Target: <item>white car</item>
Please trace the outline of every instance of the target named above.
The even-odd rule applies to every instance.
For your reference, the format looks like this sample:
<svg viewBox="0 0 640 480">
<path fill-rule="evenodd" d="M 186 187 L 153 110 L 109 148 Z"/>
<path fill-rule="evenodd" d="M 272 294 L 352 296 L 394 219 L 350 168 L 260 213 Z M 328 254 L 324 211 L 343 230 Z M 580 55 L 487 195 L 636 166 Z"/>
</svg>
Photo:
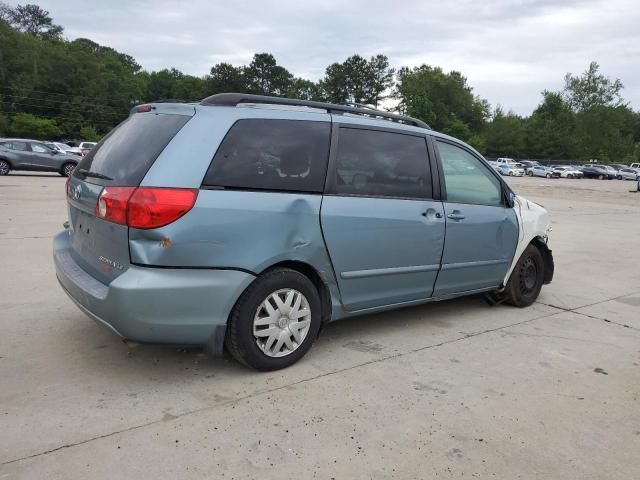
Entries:
<svg viewBox="0 0 640 480">
<path fill-rule="evenodd" d="M 632 163 L 630 166 L 630 168 L 640 168 L 640 163 Z"/>
<path fill-rule="evenodd" d="M 585 175 L 581 171 L 569 166 L 559 166 L 553 168 L 553 172 L 558 173 L 561 178 L 581 178 Z"/>
<path fill-rule="evenodd" d="M 623 168 L 617 171 L 617 178 L 620 180 L 640 180 L 640 168 Z"/>
<path fill-rule="evenodd" d="M 72 154 L 76 155 L 81 156 L 81 153 L 79 149 L 60 142 L 45 142 L 46 145 L 55 150 L 61 153 L 68 154 Z"/>
<path fill-rule="evenodd" d="M 516 176 L 520 177 L 525 175 L 525 169 L 521 164 L 513 162 L 498 163 L 498 171 L 501 175 L 510 176 Z"/>
</svg>

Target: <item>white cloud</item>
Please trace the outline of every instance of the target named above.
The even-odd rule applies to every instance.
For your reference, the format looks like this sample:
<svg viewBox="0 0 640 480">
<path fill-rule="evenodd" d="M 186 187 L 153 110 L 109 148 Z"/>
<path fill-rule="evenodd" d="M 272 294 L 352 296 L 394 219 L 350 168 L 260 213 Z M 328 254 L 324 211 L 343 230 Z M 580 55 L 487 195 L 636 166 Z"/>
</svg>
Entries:
<svg viewBox="0 0 640 480">
<path fill-rule="evenodd" d="M 410 0 L 399 2 L 356 0 L 348 2 L 335 0 L 309 1 L 290 0 L 215 2 L 196 0 L 184 3 L 166 0 L 152 0 L 99 2 L 95 0 L 41 0 L 39 4 L 50 11 L 55 21 L 63 25 L 69 38 L 86 37 L 131 55 L 147 70 L 175 67 L 189 74 L 203 75 L 216 63 L 224 61 L 236 64 L 248 63 L 254 52 L 272 52 L 281 64 L 297 75 L 317 80 L 322 76 L 326 65 L 355 53 L 368 56 L 378 53 L 386 54 L 394 66 L 414 66 L 424 63 L 462 71 L 479 96 L 522 114 L 529 114 L 538 103 L 542 89 L 560 89 L 565 72 L 581 73 L 592 59 L 600 62 L 604 74 L 621 79 L 625 85 L 624 97 L 637 109 L 640 105 L 640 6 L 636 0 L 522 0 L 518 1 L 498 0 L 445 2 Z"/>
</svg>

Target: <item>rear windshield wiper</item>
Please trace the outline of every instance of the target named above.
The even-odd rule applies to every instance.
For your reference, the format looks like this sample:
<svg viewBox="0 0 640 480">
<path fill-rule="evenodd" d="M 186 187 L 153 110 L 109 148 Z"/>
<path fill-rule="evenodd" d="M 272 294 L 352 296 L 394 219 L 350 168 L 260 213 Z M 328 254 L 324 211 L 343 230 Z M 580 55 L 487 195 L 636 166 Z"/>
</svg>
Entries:
<svg viewBox="0 0 640 480">
<path fill-rule="evenodd" d="M 84 169 L 79 169 L 78 172 L 85 175 L 85 177 L 91 177 L 100 179 L 109 180 L 109 181 L 114 180 L 110 177 L 102 174 L 101 173 L 88 171 L 89 170 L 82 168 Z"/>
</svg>

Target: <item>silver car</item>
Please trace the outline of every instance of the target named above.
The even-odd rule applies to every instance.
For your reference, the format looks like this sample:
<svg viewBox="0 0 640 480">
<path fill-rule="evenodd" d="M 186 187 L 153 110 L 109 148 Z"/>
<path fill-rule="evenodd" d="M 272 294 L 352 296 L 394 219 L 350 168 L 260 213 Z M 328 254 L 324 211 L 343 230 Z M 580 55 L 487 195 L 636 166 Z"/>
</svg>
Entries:
<svg viewBox="0 0 640 480">
<path fill-rule="evenodd" d="M 541 165 L 535 165 L 529 169 L 527 174 L 532 177 L 534 176 L 541 177 L 552 178 L 556 178 L 560 175 L 552 169 Z"/>
<path fill-rule="evenodd" d="M 640 180 L 640 168 L 623 168 L 617 171 L 617 179 L 622 180 Z"/>
</svg>

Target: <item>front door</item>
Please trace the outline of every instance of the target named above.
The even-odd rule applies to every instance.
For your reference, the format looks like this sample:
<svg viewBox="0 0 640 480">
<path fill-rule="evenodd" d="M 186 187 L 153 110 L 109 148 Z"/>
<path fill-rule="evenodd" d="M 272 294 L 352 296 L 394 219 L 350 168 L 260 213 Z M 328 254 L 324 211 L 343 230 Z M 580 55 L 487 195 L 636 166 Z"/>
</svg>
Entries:
<svg viewBox="0 0 640 480">
<path fill-rule="evenodd" d="M 444 201 L 444 206 L 446 221 L 446 238 L 442 260 L 442 267 L 436 283 L 434 296 L 443 296 L 500 286 L 513 260 L 518 239 L 519 229 L 516 215 L 513 209 L 505 205 L 503 200 L 502 183 L 490 168 L 470 151 L 455 144 L 439 140 L 435 142 L 439 152 L 444 178 L 446 195 Z"/>
<path fill-rule="evenodd" d="M 321 207 L 321 224 L 326 243 L 335 272 L 343 304 L 346 309 L 352 311 L 425 299 L 431 297 L 439 268 L 444 240 L 444 214 L 442 202 L 432 199 L 432 184 L 425 136 L 408 134 L 401 131 L 384 131 L 343 125 L 334 137 L 326 190 Z"/>
<path fill-rule="evenodd" d="M 41 143 L 31 142 L 30 144 L 32 155 L 32 163 L 37 169 L 48 170 L 58 170 L 58 161 L 54 152 L 54 150 Z"/>
</svg>

